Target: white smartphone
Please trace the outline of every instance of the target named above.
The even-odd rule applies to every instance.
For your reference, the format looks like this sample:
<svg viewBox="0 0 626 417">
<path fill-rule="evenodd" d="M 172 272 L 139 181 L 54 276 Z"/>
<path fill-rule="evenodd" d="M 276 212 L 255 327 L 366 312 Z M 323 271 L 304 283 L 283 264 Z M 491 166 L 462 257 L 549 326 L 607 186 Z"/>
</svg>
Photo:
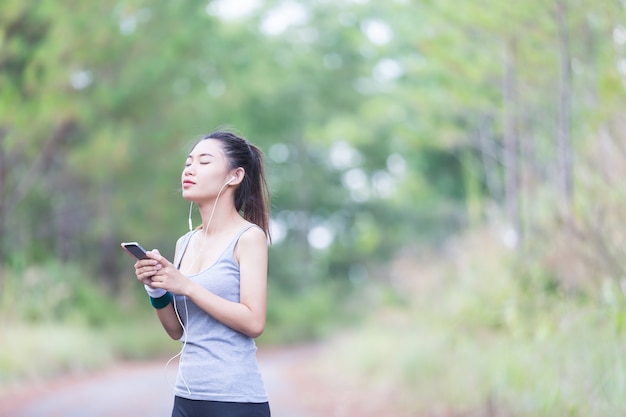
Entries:
<svg viewBox="0 0 626 417">
<path fill-rule="evenodd" d="M 138 260 L 146 259 L 148 258 L 146 252 L 147 252 L 139 243 L 135 242 L 124 242 L 120 244 L 124 250 L 130 255 L 134 258 Z"/>
</svg>

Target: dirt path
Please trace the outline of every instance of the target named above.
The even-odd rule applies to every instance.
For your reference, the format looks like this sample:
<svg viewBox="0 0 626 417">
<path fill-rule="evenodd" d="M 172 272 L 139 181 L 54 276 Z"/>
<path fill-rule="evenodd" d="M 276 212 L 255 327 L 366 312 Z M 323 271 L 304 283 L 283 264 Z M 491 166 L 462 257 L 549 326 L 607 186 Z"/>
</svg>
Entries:
<svg viewBox="0 0 626 417">
<path fill-rule="evenodd" d="M 165 360 L 147 363 L 129 363 L 119 364 L 104 371 L 89 375 L 66 377 L 58 380 L 35 384 L 6 393 L 0 393 L 0 416 L 15 417 L 137 417 L 161 417 L 170 415 L 173 398 L 171 385 L 176 374 L 175 365 L 170 365 L 165 372 Z M 307 389 L 296 382 L 297 378 L 293 377 L 294 371 L 316 354 L 316 348 L 311 346 L 277 349 L 259 349 L 259 361 L 270 399 L 273 417 L 321 417 L 299 400 Z"/>
</svg>

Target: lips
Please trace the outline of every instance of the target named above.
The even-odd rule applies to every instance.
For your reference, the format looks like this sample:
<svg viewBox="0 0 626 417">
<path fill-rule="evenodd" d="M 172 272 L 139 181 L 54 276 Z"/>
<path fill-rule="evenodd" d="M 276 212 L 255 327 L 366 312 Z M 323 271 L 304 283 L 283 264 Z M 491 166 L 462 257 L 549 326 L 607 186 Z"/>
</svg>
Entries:
<svg viewBox="0 0 626 417">
<path fill-rule="evenodd" d="M 193 181 L 188 180 L 184 180 L 182 185 L 184 186 L 182 187 L 189 187 L 195 184 Z"/>
</svg>

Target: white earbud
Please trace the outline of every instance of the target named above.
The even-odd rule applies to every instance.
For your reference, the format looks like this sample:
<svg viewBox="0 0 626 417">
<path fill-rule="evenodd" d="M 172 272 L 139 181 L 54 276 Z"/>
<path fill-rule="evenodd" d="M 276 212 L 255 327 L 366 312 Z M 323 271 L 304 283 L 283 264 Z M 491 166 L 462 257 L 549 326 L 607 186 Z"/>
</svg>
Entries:
<svg viewBox="0 0 626 417">
<path fill-rule="evenodd" d="M 193 202 L 191 202 L 189 211 L 188 220 L 189 231 L 193 230 L 192 218 L 192 214 Z M 221 191 L 220 189 L 220 194 L 225 187 L 233 181 L 237 179 L 237 177 L 233 175 L 222 187 Z M 217 202 L 217 198 L 215 203 L 216 204 Z M 213 214 L 212 212 L 211 217 L 211 219 Z M 218 193 L 218 197 L 219 199 L 219 195 Z M 215 206 L 214 204 L 214 208 L 215 210 Z"/>
<path fill-rule="evenodd" d="M 191 231 L 193 230 L 192 223 L 192 214 L 193 202 L 191 202 L 190 205 L 188 220 L 189 231 Z"/>
</svg>

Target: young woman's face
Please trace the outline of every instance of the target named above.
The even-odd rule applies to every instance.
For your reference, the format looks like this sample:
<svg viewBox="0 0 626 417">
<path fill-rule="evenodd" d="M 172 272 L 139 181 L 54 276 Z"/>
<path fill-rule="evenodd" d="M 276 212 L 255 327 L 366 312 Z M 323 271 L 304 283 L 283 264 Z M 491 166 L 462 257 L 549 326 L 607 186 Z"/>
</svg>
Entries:
<svg viewBox="0 0 626 417">
<path fill-rule="evenodd" d="M 195 146 L 187 157 L 181 178 L 183 198 L 194 201 L 216 196 L 229 179 L 229 166 L 219 141 L 212 139 L 202 140 Z"/>
</svg>

